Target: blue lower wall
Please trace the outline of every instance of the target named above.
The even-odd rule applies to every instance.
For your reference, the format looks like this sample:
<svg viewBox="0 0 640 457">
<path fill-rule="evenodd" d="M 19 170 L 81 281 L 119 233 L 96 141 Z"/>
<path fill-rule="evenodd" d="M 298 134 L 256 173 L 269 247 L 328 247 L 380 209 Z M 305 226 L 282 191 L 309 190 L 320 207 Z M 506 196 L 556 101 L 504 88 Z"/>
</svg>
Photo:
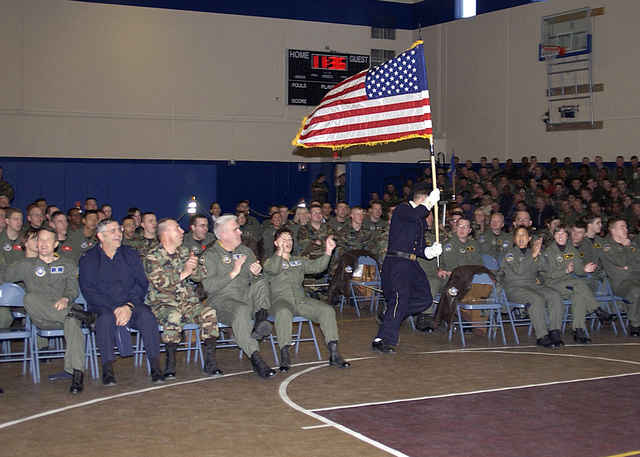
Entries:
<svg viewBox="0 0 640 457">
<path fill-rule="evenodd" d="M 192 194 L 207 211 L 211 202 L 219 201 L 224 212 L 233 212 L 239 200 L 248 199 L 252 208 L 261 213 L 266 213 L 269 205 L 285 203 L 292 208 L 300 198 L 310 199 L 310 185 L 319 173 L 324 173 L 331 183 L 336 165 L 332 163 L 308 163 L 305 171 L 298 171 L 298 163 L 282 162 L 259 162 L 239 161 L 232 165 L 225 161 L 164 161 L 20 158 L 1 158 L 0 165 L 3 169 L 4 179 L 13 185 L 16 195 L 13 205 L 25 210 L 28 204 L 41 197 L 65 210 L 89 196 L 95 197 L 100 205 L 108 202 L 113 208 L 114 216 L 121 219 L 130 207 L 137 206 L 143 211 L 152 211 L 160 218 L 181 216 Z M 399 176 L 412 177 L 416 172 L 417 164 L 378 163 L 346 163 L 349 180 L 347 199 L 351 205 L 366 205 L 372 192 L 382 192 L 386 178 Z M 330 186 L 330 199 L 335 202 L 335 189 Z M 181 222 L 186 225 L 186 217 Z"/>
</svg>

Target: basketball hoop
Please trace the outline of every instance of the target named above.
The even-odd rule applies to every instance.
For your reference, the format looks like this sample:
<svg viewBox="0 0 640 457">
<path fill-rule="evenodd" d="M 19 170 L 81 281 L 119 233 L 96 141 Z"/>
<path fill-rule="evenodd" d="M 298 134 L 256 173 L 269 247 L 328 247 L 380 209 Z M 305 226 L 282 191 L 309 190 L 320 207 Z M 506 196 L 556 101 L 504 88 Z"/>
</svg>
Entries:
<svg viewBox="0 0 640 457">
<path fill-rule="evenodd" d="M 557 57 L 565 55 L 565 48 L 560 46 L 550 45 L 542 45 L 541 48 L 540 55 L 546 62 L 548 66 L 552 66 L 555 62 Z"/>
</svg>

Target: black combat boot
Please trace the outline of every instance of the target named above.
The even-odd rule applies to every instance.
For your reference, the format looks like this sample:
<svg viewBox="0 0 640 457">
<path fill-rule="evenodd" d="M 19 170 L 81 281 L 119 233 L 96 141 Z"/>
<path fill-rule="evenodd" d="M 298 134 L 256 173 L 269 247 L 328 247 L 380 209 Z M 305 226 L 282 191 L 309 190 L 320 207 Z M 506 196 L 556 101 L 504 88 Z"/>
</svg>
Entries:
<svg viewBox="0 0 640 457">
<path fill-rule="evenodd" d="M 271 323 L 267 320 L 268 316 L 268 310 L 262 307 L 255 315 L 255 324 L 251 333 L 251 337 L 259 341 L 271 334 Z"/>
<path fill-rule="evenodd" d="M 113 369 L 113 362 L 108 362 L 103 364 L 103 368 L 102 383 L 103 386 L 111 387 L 117 385 L 116 380 Z"/>
<path fill-rule="evenodd" d="M 557 347 L 562 347 L 564 346 L 564 342 L 562 341 L 560 331 L 556 329 L 557 330 L 551 330 L 549 333 L 549 337 L 553 343 L 554 347 L 559 348 Z"/>
<path fill-rule="evenodd" d="M 426 313 L 420 313 L 417 317 L 415 325 L 416 329 L 417 330 L 423 333 L 431 333 L 435 332 L 435 328 L 431 324 Z"/>
<path fill-rule="evenodd" d="M 600 321 L 601 325 L 606 325 L 610 324 L 616 320 L 618 316 L 614 314 L 610 314 L 600 307 L 599 307 L 594 310 L 595 314 L 599 321 Z"/>
<path fill-rule="evenodd" d="M 77 319 L 84 323 L 91 332 L 95 331 L 95 326 L 97 318 L 96 314 L 77 309 L 72 308 L 68 311 L 68 315 Z"/>
<path fill-rule="evenodd" d="M 153 358 L 151 361 L 151 380 L 153 384 L 163 383 L 165 382 L 165 378 L 161 369 L 160 366 L 159 358 Z"/>
<path fill-rule="evenodd" d="M 329 359 L 330 366 L 336 366 L 340 368 L 345 368 L 345 369 L 350 367 L 350 363 L 343 359 L 338 350 L 338 341 L 331 341 L 327 344 L 330 351 L 330 361 Z"/>
<path fill-rule="evenodd" d="M 281 361 L 279 369 L 282 372 L 288 372 L 290 368 L 291 365 L 290 346 L 288 345 L 281 347 Z"/>
<path fill-rule="evenodd" d="M 178 343 L 165 343 L 166 355 L 166 364 L 164 374 L 165 379 L 171 379 L 176 378 L 176 352 L 178 347 Z"/>
<path fill-rule="evenodd" d="M 83 390 L 83 380 L 84 376 L 82 371 L 74 369 L 73 374 L 72 383 L 70 387 L 70 394 L 77 394 L 82 392 Z"/>
<path fill-rule="evenodd" d="M 255 373 L 261 377 L 265 379 L 271 378 L 275 376 L 276 372 L 267 365 L 262 358 L 259 351 L 254 351 L 250 356 L 252 366 Z"/>
<path fill-rule="evenodd" d="M 576 328 L 575 330 L 574 328 L 574 342 L 577 342 L 581 344 L 590 344 L 591 342 L 584 329 L 580 328 Z"/>
<path fill-rule="evenodd" d="M 205 361 L 204 372 L 212 376 L 219 376 L 224 373 L 218 368 L 215 358 L 215 350 L 217 341 L 217 337 L 211 337 L 204 341 L 205 357 Z"/>
</svg>

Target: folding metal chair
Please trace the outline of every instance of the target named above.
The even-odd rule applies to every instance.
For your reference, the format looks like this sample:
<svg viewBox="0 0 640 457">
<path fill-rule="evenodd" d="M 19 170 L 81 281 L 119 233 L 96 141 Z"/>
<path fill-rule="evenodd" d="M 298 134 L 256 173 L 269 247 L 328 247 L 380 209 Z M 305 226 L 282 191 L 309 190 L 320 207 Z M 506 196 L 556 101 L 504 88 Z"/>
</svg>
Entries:
<svg viewBox="0 0 640 457">
<path fill-rule="evenodd" d="M 487 328 L 487 335 L 489 338 L 499 330 L 502 334 L 503 344 L 506 345 L 506 339 L 501 314 L 502 304 L 498 297 L 495 284 L 488 274 L 475 274 L 472 280 L 471 289 L 458 305 L 456 311 L 457 323 L 459 327 L 463 348 L 466 344 L 464 333 L 464 328 Z M 460 309 L 470 311 L 478 310 L 487 312 L 489 316 L 485 316 L 480 320 L 476 320 L 466 321 L 462 319 Z M 488 294 L 483 293 L 483 288 L 477 286 L 490 286 Z M 449 330 L 449 340 L 451 340 L 453 331 L 453 325 Z"/>
<path fill-rule="evenodd" d="M 362 280 L 352 279 L 350 282 L 350 288 L 351 298 L 355 306 L 358 317 L 360 317 L 360 309 L 359 304 L 365 302 L 370 301 L 370 310 L 372 311 L 378 308 L 379 302 L 382 297 L 381 287 L 381 278 L 379 269 L 376 260 L 369 256 L 360 256 L 358 260 L 358 265 L 369 266 L 373 267 L 375 271 L 373 280 Z M 370 295 L 360 295 L 356 293 L 356 290 L 359 286 L 363 290 L 370 291 Z M 340 312 L 342 312 L 346 298 L 343 295 L 340 306 Z"/>
<path fill-rule="evenodd" d="M 186 352 L 185 362 L 190 363 L 192 351 L 195 363 L 199 359 L 202 367 L 204 370 L 204 360 L 202 352 L 202 347 L 200 335 L 200 327 L 194 323 L 186 323 L 183 328 L 183 333 L 188 336 L 179 343 L 177 352 Z M 131 328 L 131 333 L 136 335 L 134 347 L 134 365 L 141 365 L 143 358 L 145 358 L 144 342 L 139 331 Z M 165 350 L 164 343 L 160 342 L 160 346 L 161 352 Z M 160 324 L 157 328 L 161 334 L 164 330 Z M 147 358 L 147 366 L 149 374 L 151 366 Z M 195 339 L 193 336 L 195 333 Z"/>
<path fill-rule="evenodd" d="M 294 316 L 293 319 L 292 324 L 298 324 L 292 335 L 292 346 L 295 346 L 295 352 L 297 355 L 301 342 L 314 342 L 316 353 L 318 360 L 322 360 L 320 351 L 312 321 L 300 316 Z M 277 338 L 272 331 L 269 337 L 274 355 L 275 363 L 279 364 L 278 352 L 276 348 Z M 311 336 L 309 337 L 302 337 L 303 325 L 308 322 Z M 273 323 L 275 322 L 275 317 L 269 315 L 268 320 Z"/>
<path fill-rule="evenodd" d="M 31 344 L 35 363 L 34 364 L 33 376 L 34 382 L 40 382 L 40 372 L 39 359 L 63 358 L 65 350 L 63 342 L 64 338 L 64 333 L 63 329 L 41 329 L 34 323 L 31 324 L 32 333 Z M 85 369 L 90 365 L 93 378 L 97 378 L 99 375 L 94 336 L 90 330 L 83 326 L 82 332 L 85 337 Z M 50 342 L 49 349 L 41 350 L 37 347 L 37 336 L 55 340 Z M 87 304 L 81 292 L 74 302 L 83 305 L 83 309 L 86 310 Z M 54 347 L 50 348 L 53 342 Z"/>
<path fill-rule="evenodd" d="M 23 368 L 22 373 L 25 374 L 28 362 L 30 371 L 34 371 L 34 361 L 33 352 L 31 349 L 31 340 L 32 336 L 31 323 L 29 316 L 24 312 L 23 305 L 24 290 L 16 284 L 10 283 L 0 284 L 0 307 L 15 308 L 12 313 L 14 319 L 25 319 L 24 326 L 0 329 L 0 341 L 2 341 L 2 351 L 0 354 L 0 362 L 23 362 Z M 23 351 L 11 351 L 11 340 L 22 340 L 23 344 Z"/>
</svg>

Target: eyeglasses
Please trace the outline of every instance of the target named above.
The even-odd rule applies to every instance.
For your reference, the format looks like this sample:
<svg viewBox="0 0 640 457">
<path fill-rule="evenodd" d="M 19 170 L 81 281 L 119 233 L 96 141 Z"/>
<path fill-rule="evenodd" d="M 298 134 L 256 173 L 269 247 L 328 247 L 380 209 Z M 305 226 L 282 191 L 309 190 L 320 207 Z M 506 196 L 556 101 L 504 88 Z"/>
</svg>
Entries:
<svg viewBox="0 0 640 457">
<path fill-rule="evenodd" d="M 116 227 L 118 228 L 108 229 L 110 230 L 105 230 L 105 232 L 110 234 L 114 234 L 118 232 L 122 232 L 123 230 L 123 228 L 121 227 Z"/>
</svg>

